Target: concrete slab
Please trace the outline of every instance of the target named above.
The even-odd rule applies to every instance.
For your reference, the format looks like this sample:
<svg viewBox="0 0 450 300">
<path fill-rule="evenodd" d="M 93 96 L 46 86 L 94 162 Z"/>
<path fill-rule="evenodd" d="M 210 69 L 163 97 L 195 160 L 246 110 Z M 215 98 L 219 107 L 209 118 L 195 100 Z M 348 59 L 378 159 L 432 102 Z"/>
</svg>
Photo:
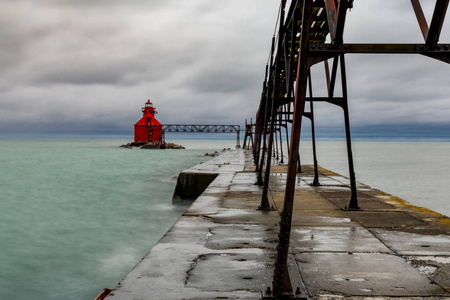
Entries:
<svg viewBox="0 0 450 300">
<path fill-rule="evenodd" d="M 222 206 L 224 208 L 240 208 L 244 209 L 250 207 L 256 208 L 260 205 L 261 201 L 261 192 L 254 192 L 244 191 L 246 192 L 238 191 L 229 191 L 223 199 Z"/>
<path fill-rule="evenodd" d="M 252 209 L 231 209 L 221 210 L 216 214 L 206 216 L 208 217 L 216 223 L 231 224 L 278 224 L 279 220 L 279 215 L 277 211 L 259 211 L 256 208 Z"/>
<path fill-rule="evenodd" d="M 450 256 L 406 256 L 406 261 L 419 271 L 423 276 L 427 276 L 430 280 L 440 286 L 444 289 L 450 294 Z"/>
<path fill-rule="evenodd" d="M 234 177 L 233 178 L 233 184 L 252 185 L 257 181 L 257 175 L 254 173 L 236 173 Z"/>
<path fill-rule="evenodd" d="M 437 285 L 430 282 L 429 279 L 423 276 L 414 268 L 399 257 L 394 255 L 375 253 L 355 253 L 351 254 L 343 253 L 302 253 L 295 256 L 298 266 L 306 285 L 307 290 L 310 295 L 322 295 L 331 294 L 339 296 L 395 296 L 408 297 L 442 295 L 446 291 Z"/>
<path fill-rule="evenodd" d="M 210 231 L 211 235 L 205 245 L 205 247 L 212 249 L 226 249 L 249 248 L 271 249 L 275 250 L 277 243 L 278 228 L 274 226 L 264 226 L 248 224 L 246 225 L 240 225 L 235 224 L 231 225 L 210 227 Z"/>
<path fill-rule="evenodd" d="M 326 226 L 314 227 L 301 226 L 300 228 L 296 226 L 291 235 L 292 239 L 291 248 L 294 253 L 303 252 L 342 252 L 347 253 L 360 252 L 358 253 L 366 252 L 371 253 L 375 252 L 382 253 L 391 253 L 393 252 L 381 242 L 366 229 L 360 226 L 348 227 L 330 227 Z"/>
<path fill-rule="evenodd" d="M 303 211 L 312 209 L 317 210 L 338 210 L 338 208 L 324 197 L 314 191 L 314 189 L 309 190 L 297 190 L 295 193 L 296 204 L 295 205 L 295 209 Z M 274 191 L 272 193 L 274 201 L 277 207 L 282 207 L 284 200 L 284 191 Z"/>
<path fill-rule="evenodd" d="M 309 213 L 316 213 L 313 215 L 293 215 L 292 222 L 292 227 L 301 226 L 349 226 L 351 227 L 357 224 L 357 223 L 351 221 L 351 219 L 349 218 L 342 217 L 335 212 L 332 212 L 337 214 L 337 217 L 331 217 L 327 210 L 325 216 L 321 216 L 315 215 L 319 212 L 325 212 L 323 211 L 316 211 L 310 210 Z"/>
<path fill-rule="evenodd" d="M 343 299 L 362 300 L 413 299 L 417 300 L 434 299 L 446 299 L 450 297 L 450 219 L 426 209 L 414 207 L 407 202 L 359 183 L 358 197 L 364 211 L 346 211 L 339 209 L 348 204 L 350 197 L 348 179 L 325 169 L 320 169 L 321 183 L 330 184 L 317 187 L 308 186 L 305 182 L 312 181 L 312 167 L 303 165 L 303 172 L 297 180 L 292 223 L 291 244 L 288 266 L 294 287 L 306 288 L 309 299 L 320 300 Z M 273 165 L 269 195 L 270 204 L 276 207 L 276 211 L 257 211 L 261 201 L 262 187 L 254 185 L 256 174 L 248 171 L 255 168 L 245 164 L 251 162 L 250 152 L 239 150 L 222 152 L 220 156 L 189 169 L 197 173 L 211 172 L 218 175 L 185 213 L 124 279 L 106 299 L 110 300 L 139 299 L 260 299 L 260 291 L 271 285 L 276 251 L 279 226 L 279 213 L 283 208 L 286 165 Z"/>
<path fill-rule="evenodd" d="M 450 237 L 445 234 L 434 235 L 428 234 L 421 234 L 380 229 L 372 229 L 373 234 L 399 255 L 433 255 L 450 256 Z"/>
<path fill-rule="evenodd" d="M 333 178 L 329 177 L 321 177 L 319 180 L 321 186 L 332 186 L 330 187 L 336 186 L 349 187 L 349 183 L 345 182 L 342 180 L 337 180 Z M 313 176 L 312 178 L 310 177 L 301 176 L 301 178 L 305 183 L 310 184 L 313 182 Z"/>
<path fill-rule="evenodd" d="M 249 191 L 256 192 L 260 192 L 262 191 L 262 187 L 253 184 L 249 185 L 245 185 L 241 184 L 240 185 L 234 184 L 230 186 L 230 191 L 245 191 L 243 192 Z"/>
<path fill-rule="evenodd" d="M 215 196 L 201 196 L 185 211 L 184 215 L 186 216 L 193 215 L 208 215 L 217 214 L 220 210 L 219 206 L 222 201 L 223 200 L 219 197 Z"/>
<path fill-rule="evenodd" d="M 399 211 L 371 211 L 365 210 L 363 211 L 346 211 L 346 215 L 351 219 L 361 224 L 365 227 L 376 227 L 380 228 L 387 227 L 422 227 L 426 225 L 426 223 L 420 220 L 409 215 L 408 213 Z"/>
<path fill-rule="evenodd" d="M 232 286 L 235 291 L 254 292 L 256 295 L 266 288 L 268 282 L 270 282 L 273 274 L 273 258 L 265 254 L 208 254 L 200 256 L 196 261 L 189 273 L 186 283 L 186 288 L 196 288 L 203 291 L 218 292 L 228 292 Z"/>
<path fill-rule="evenodd" d="M 318 190 L 318 193 L 332 203 L 339 208 L 343 208 L 349 205 L 349 202 L 351 197 L 351 193 L 350 188 L 346 190 Z M 359 206 L 364 210 L 370 209 L 371 210 L 377 209 L 380 210 L 393 210 L 396 208 L 390 204 L 383 201 L 379 201 L 376 196 L 366 195 L 365 193 L 357 192 Z"/>
<path fill-rule="evenodd" d="M 203 192 L 201 196 L 214 196 L 216 197 L 224 194 L 228 192 L 229 190 L 228 186 L 214 186 L 210 184 L 210 186 Z"/>
</svg>

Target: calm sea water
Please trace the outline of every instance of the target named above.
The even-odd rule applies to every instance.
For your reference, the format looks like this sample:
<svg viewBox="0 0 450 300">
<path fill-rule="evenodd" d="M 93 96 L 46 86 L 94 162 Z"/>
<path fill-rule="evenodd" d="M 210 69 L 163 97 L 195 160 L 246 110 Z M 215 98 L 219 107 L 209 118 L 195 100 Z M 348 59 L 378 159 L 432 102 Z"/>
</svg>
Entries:
<svg viewBox="0 0 450 300">
<path fill-rule="evenodd" d="M 0 267 L 0 299 L 92 299 L 104 287 L 113 288 L 164 234 L 183 212 L 187 206 L 173 206 L 171 201 L 178 173 L 182 170 L 207 159 L 203 153 L 235 146 L 233 141 L 174 141 L 186 146 L 189 150 L 167 150 L 161 151 L 124 149 L 117 146 L 126 142 L 120 140 L 0 139 Z M 425 206 L 450 216 L 448 179 L 450 174 L 450 143 L 410 143 L 354 142 L 354 149 L 357 180 L 401 197 L 416 205 Z M 319 164 L 342 174 L 347 175 L 345 147 L 344 142 L 318 142 Z M 311 162 L 310 143 L 302 143 L 303 163 Z"/>
<path fill-rule="evenodd" d="M 92 299 L 105 287 L 114 287 L 162 236 L 185 210 L 185 206 L 172 206 L 172 196 L 178 172 L 205 160 L 205 148 L 234 147 L 234 141 L 218 142 L 199 142 L 185 141 L 192 150 L 167 150 L 161 151 L 124 149 L 117 146 L 127 142 L 118 140 L 68 140 L 56 139 L 40 140 L 0 139 L 0 294 L 0 299 Z"/>
<path fill-rule="evenodd" d="M 401 198 L 417 206 L 426 207 L 450 217 L 450 142 L 376 142 L 353 142 L 352 146 L 355 166 L 356 180 L 363 183 Z M 348 177 L 348 162 L 345 142 L 328 142 L 322 141 L 317 143 L 318 164 L 326 168 Z M 301 146 L 302 156 L 302 163 L 312 163 L 312 150 L 311 142 L 303 142 Z"/>
</svg>

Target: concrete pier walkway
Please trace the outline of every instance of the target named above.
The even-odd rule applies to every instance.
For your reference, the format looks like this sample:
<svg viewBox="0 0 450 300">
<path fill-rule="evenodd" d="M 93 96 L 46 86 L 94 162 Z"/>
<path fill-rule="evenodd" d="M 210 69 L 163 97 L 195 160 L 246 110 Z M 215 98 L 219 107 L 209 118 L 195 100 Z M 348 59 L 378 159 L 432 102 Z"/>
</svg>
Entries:
<svg viewBox="0 0 450 300">
<path fill-rule="evenodd" d="M 433 211 L 413 206 L 403 200 L 361 184 L 358 188 L 359 203 L 363 211 L 347 211 L 340 209 L 349 203 L 350 194 L 348 179 L 324 169 L 320 170 L 320 187 L 311 187 L 313 169 L 306 165 L 299 176 L 296 190 L 290 253 L 290 274 L 295 287 L 302 291 L 301 296 L 316 299 L 450 299 L 450 219 Z M 263 189 L 256 185 L 256 176 L 249 151 L 241 150 L 223 152 L 220 156 L 185 171 L 189 173 L 219 174 L 184 214 L 151 250 L 105 299 L 260 299 L 263 292 L 271 285 L 276 251 L 279 215 L 283 203 L 286 166 L 273 166 L 270 184 L 271 204 L 278 210 L 270 211 L 257 211 Z"/>
</svg>

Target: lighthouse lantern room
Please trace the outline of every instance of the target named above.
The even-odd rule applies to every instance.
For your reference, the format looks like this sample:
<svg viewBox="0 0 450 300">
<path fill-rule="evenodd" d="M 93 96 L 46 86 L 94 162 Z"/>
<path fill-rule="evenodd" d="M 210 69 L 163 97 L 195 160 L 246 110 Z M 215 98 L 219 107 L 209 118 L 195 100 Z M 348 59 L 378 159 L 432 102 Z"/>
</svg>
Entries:
<svg viewBox="0 0 450 300">
<path fill-rule="evenodd" d="M 152 143 L 157 145 L 161 145 L 163 137 L 162 130 L 162 126 L 160 122 L 155 118 L 156 111 L 149 99 L 142 108 L 143 116 L 134 126 L 134 142 L 143 142 Z"/>
</svg>

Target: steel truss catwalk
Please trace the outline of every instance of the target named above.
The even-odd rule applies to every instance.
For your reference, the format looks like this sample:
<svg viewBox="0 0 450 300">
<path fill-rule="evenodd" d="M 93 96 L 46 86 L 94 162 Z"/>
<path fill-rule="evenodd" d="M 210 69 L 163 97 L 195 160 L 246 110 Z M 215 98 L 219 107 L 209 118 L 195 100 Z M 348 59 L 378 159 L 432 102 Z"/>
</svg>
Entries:
<svg viewBox="0 0 450 300">
<path fill-rule="evenodd" d="M 203 132 L 226 133 L 239 133 L 240 131 L 240 125 L 195 125 L 173 124 L 166 124 L 162 126 L 164 132 Z"/>
<path fill-rule="evenodd" d="M 162 126 L 163 135 L 167 132 L 187 132 L 210 133 L 236 133 L 237 137 L 236 142 L 236 147 L 239 147 L 240 143 L 240 125 L 205 125 L 183 124 L 166 124 Z"/>
<path fill-rule="evenodd" d="M 260 103 L 255 122 L 254 156 L 259 185 L 263 185 L 263 192 L 260 210 L 271 210 L 267 197 L 269 182 L 271 161 L 275 153 L 282 151 L 282 134 L 288 135 L 288 171 L 283 209 L 281 217 L 278 250 L 274 274 L 272 293 L 264 298 L 295 298 L 292 288 L 287 267 L 291 221 L 296 175 L 300 168 L 299 146 L 302 117 L 307 117 L 311 121 L 315 176 L 313 185 L 320 185 L 317 170 L 314 124 L 314 102 L 326 102 L 341 107 L 343 111 L 347 145 L 347 156 L 350 176 L 351 196 L 347 209 L 359 210 L 351 144 L 350 125 L 348 107 L 345 54 L 361 53 L 382 54 L 419 54 L 445 62 L 450 64 L 450 44 L 439 44 L 440 34 L 450 0 L 436 0 L 435 8 L 429 26 L 424 16 L 419 0 L 410 0 L 422 34 L 425 42 L 416 44 L 344 44 L 343 35 L 347 11 L 353 7 L 353 0 L 292 0 L 287 8 L 287 0 L 282 0 L 277 28 L 277 35 L 273 37 L 269 60 L 266 69 Z M 312 88 L 311 67 L 323 62 L 325 70 L 325 79 L 328 97 L 313 97 Z M 337 82 L 341 84 L 339 96 L 335 95 Z M 364 5 L 364 1 L 357 1 L 358 5 Z"/>
</svg>

